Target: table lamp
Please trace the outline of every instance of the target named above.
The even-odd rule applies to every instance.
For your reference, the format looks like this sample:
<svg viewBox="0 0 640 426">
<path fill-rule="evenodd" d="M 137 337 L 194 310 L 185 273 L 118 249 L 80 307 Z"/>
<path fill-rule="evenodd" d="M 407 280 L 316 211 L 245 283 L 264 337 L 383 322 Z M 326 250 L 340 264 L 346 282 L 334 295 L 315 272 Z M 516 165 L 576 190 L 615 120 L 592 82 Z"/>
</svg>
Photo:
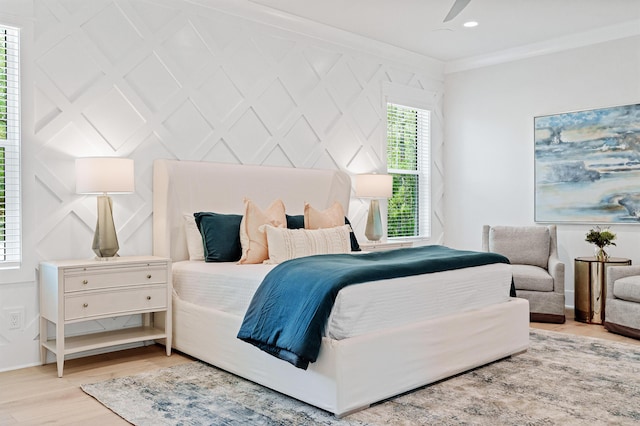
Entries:
<svg viewBox="0 0 640 426">
<path fill-rule="evenodd" d="M 356 197 L 363 198 L 370 198 L 370 204 L 365 232 L 367 239 L 371 241 L 379 241 L 383 234 L 382 222 L 380 213 L 379 202 L 379 198 L 388 198 L 392 196 L 393 190 L 393 176 L 384 174 L 361 174 L 356 176 Z"/>
<path fill-rule="evenodd" d="M 119 248 L 112 212 L 112 199 L 106 194 L 121 194 L 134 192 L 134 160 L 125 158 L 103 157 L 97 158 L 82 158 L 76 159 L 76 194 L 99 194 L 97 198 L 97 222 L 92 247 L 98 259 L 107 260 L 116 256 Z"/>
</svg>

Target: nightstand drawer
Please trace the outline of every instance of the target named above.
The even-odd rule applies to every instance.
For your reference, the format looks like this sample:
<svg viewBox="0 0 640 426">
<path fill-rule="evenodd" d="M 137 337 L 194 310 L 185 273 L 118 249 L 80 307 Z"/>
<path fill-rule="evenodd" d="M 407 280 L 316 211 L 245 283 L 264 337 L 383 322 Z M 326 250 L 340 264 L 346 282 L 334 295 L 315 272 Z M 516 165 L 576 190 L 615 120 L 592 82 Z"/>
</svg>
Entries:
<svg viewBox="0 0 640 426">
<path fill-rule="evenodd" d="M 65 295 L 65 321 L 84 319 L 93 317 L 116 316 L 131 313 L 166 309 L 167 305 L 167 289 L 166 285 L 154 285 L 128 289 L 104 291 L 82 292 L 78 292 L 71 294 Z"/>
<path fill-rule="evenodd" d="M 148 264 L 137 266 L 131 266 L 124 268 L 112 268 L 106 269 L 102 267 L 86 268 L 76 268 L 65 271 L 65 292 L 71 292 L 136 285 L 157 284 L 163 284 L 167 282 L 167 272 L 166 263 L 156 265 Z"/>
</svg>

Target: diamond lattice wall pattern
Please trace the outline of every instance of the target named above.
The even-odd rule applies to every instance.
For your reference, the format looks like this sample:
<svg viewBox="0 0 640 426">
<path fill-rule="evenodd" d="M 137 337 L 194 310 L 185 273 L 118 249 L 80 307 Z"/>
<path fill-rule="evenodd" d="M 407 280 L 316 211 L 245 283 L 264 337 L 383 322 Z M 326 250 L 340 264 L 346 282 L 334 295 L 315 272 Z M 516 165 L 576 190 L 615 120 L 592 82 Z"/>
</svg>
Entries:
<svg viewBox="0 0 640 426">
<path fill-rule="evenodd" d="M 341 169 L 354 173 L 385 171 L 383 84 L 395 84 L 415 91 L 433 106 L 434 146 L 434 243 L 442 240 L 441 208 L 442 186 L 442 71 L 426 67 L 410 53 L 395 52 L 392 58 L 386 54 L 391 48 L 370 40 L 354 39 L 333 29 L 314 25 L 306 35 L 297 28 L 287 31 L 287 20 L 251 12 L 251 20 L 227 1 L 131 0 L 78 2 L 73 0 L 35 0 L 34 52 L 30 70 L 34 77 L 35 108 L 33 114 L 32 156 L 23 160 L 34 175 L 36 191 L 26 195 L 37 208 L 37 222 L 25 226 L 34 240 L 36 261 L 88 257 L 96 218 L 96 197 L 75 195 L 74 159 L 87 156 L 120 156 L 135 159 L 136 193 L 112 196 L 122 255 L 152 253 L 152 163 L 156 157 L 292 167 Z M 0 361 L 0 370 L 24 363 L 37 363 L 37 286 L 34 281 L 13 292 L 0 288 L 0 305 L 33 302 L 27 309 L 26 325 L 21 333 L 0 333 L 0 345 L 8 355 Z M 362 235 L 366 218 L 366 202 L 354 198 L 349 211 L 357 234 Z M 135 317 L 127 320 L 94 322 L 90 329 L 121 327 L 136 321 Z M 26 362 L 24 346 L 31 348 Z"/>
</svg>

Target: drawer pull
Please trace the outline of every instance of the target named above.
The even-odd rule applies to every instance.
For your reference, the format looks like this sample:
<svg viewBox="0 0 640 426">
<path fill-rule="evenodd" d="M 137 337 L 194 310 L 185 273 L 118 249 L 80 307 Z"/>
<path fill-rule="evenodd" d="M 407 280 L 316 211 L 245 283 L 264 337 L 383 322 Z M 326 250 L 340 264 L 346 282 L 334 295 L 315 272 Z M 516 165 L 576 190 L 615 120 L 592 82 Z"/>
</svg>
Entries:
<svg viewBox="0 0 640 426">
<path fill-rule="evenodd" d="M 83 308 L 87 308 L 88 307 L 88 303 L 84 303 L 83 306 Z"/>
<path fill-rule="evenodd" d="M 151 296 L 147 296 L 147 300 L 151 300 Z"/>
<path fill-rule="evenodd" d="M 150 274 L 148 274 L 147 277 L 147 279 L 151 279 L 152 275 Z"/>
<path fill-rule="evenodd" d="M 87 285 L 88 284 L 88 280 L 84 279 L 82 282 L 83 285 Z"/>
</svg>

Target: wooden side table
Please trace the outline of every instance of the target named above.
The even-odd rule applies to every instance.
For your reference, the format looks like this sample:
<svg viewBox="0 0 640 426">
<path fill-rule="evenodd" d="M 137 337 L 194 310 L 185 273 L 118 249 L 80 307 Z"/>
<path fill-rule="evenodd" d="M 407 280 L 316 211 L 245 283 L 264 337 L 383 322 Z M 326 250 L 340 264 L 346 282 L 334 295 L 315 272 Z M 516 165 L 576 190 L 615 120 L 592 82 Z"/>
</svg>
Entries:
<svg viewBox="0 0 640 426">
<path fill-rule="evenodd" d="M 153 340 L 165 339 L 167 356 L 171 355 L 171 297 L 172 293 L 171 278 L 171 259 L 152 256 L 116 257 L 107 261 L 90 259 L 41 262 L 40 267 L 40 339 L 42 364 L 46 363 L 47 350 L 56 355 L 58 376 L 62 378 L 65 355 L 116 345 Z M 72 336 L 65 336 L 65 326 L 72 323 L 133 314 L 143 314 L 143 326 Z M 56 325 L 56 336 L 49 337 L 47 333 L 48 321 Z M 155 318 L 155 313 L 163 313 L 164 317 Z"/>
<path fill-rule="evenodd" d="M 603 324 L 605 317 L 606 281 L 606 270 L 608 266 L 612 266 L 631 265 L 631 260 L 624 258 L 610 258 L 605 261 L 599 260 L 595 257 L 579 257 L 574 259 L 575 280 L 574 284 L 575 310 L 575 320 L 592 324 Z"/>
</svg>

